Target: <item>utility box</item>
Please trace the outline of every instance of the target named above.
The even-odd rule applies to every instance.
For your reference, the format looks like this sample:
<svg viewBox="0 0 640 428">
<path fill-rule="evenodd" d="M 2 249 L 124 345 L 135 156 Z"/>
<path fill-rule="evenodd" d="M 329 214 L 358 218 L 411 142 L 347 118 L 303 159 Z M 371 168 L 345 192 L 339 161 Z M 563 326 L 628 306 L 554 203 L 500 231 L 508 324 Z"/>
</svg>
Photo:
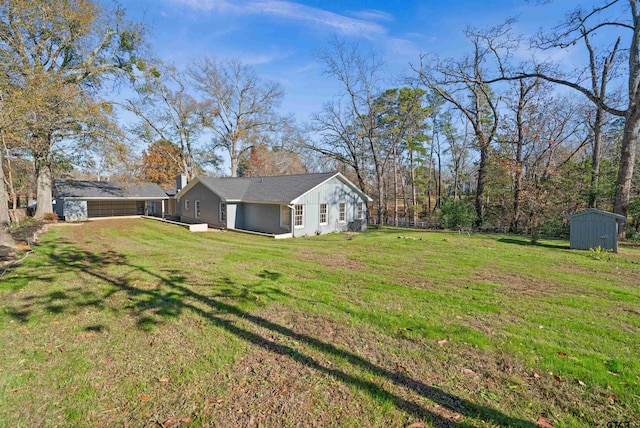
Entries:
<svg viewBox="0 0 640 428">
<path fill-rule="evenodd" d="M 618 221 L 626 221 L 624 216 L 596 209 L 588 209 L 566 217 L 570 219 L 570 248 L 584 250 L 599 247 L 616 252 L 618 251 Z"/>
</svg>

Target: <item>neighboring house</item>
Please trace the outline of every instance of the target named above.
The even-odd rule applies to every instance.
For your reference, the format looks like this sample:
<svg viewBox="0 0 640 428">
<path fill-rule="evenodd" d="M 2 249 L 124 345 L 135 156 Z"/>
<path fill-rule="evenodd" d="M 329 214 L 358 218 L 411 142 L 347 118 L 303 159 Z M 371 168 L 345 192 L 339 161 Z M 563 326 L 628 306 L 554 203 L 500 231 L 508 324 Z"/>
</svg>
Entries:
<svg viewBox="0 0 640 428">
<path fill-rule="evenodd" d="M 165 217 L 165 203 L 168 199 L 167 194 L 157 184 L 149 183 L 127 183 L 99 181 L 54 180 L 55 212 L 67 221 L 78 221 L 90 218 L 120 216 L 151 215 Z"/>
<path fill-rule="evenodd" d="M 214 227 L 263 233 L 280 237 L 302 236 L 350 230 L 366 231 L 367 204 L 371 199 L 340 173 L 321 173 L 249 178 L 250 177 L 230 178 L 199 177 L 190 182 L 177 194 L 177 208 L 182 221 L 195 222 L 204 222 Z"/>
<path fill-rule="evenodd" d="M 621 215 L 591 208 L 581 211 L 565 217 L 570 219 L 570 248 L 584 250 L 598 247 L 616 252 L 618 251 L 618 222 L 625 222 L 625 217 Z"/>
</svg>

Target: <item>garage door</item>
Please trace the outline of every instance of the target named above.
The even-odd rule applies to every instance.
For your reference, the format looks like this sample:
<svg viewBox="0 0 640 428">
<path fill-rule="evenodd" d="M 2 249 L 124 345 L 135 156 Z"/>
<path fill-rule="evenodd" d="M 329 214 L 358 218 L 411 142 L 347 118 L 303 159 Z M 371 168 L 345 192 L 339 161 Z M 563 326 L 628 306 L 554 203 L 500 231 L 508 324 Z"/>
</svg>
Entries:
<svg viewBox="0 0 640 428">
<path fill-rule="evenodd" d="M 140 215 L 144 214 L 144 201 L 88 201 L 87 204 L 88 217 L 91 218 L 100 217 L 123 216 Z"/>
</svg>

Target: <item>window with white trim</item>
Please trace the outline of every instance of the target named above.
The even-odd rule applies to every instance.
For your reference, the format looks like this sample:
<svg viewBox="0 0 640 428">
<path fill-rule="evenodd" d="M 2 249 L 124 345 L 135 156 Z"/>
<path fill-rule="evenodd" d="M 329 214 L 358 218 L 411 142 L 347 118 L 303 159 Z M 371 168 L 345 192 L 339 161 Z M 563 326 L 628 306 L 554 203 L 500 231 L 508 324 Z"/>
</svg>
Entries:
<svg viewBox="0 0 640 428">
<path fill-rule="evenodd" d="M 322 203 L 324 204 L 320 204 L 319 211 L 319 221 L 321 225 L 326 225 L 328 222 L 328 216 L 327 214 L 328 212 L 326 203 Z"/>
<path fill-rule="evenodd" d="M 357 215 L 357 219 L 363 219 L 364 217 L 364 203 L 360 202 L 358 205 Z"/>
<path fill-rule="evenodd" d="M 225 223 L 227 219 L 227 207 L 226 203 L 220 203 L 219 210 L 220 210 L 219 215 L 220 222 Z"/>
<path fill-rule="evenodd" d="M 189 200 L 185 200 L 184 203 L 184 208 L 185 210 L 189 210 L 190 209 L 190 205 Z"/>
<path fill-rule="evenodd" d="M 300 204 L 296 204 L 295 206 L 294 219 L 294 226 L 297 227 L 303 227 L 304 225 L 304 205 Z"/>
<path fill-rule="evenodd" d="M 195 218 L 199 218 L 200 216 L 200 201 L 195 199 L 194 204 Z"/>
<path fill-rule="evenodd" d="M 346 203 L 340 203 L 339 206 L 339 222 L 345 222 L 346 220 Z"/>
<path fill-rule="evenodd" d="M 291 209 L 286 205 L 281 205 L 281 218 L 280 220 L 281 226 L 287 229 L 290 229 L 291 223 Z"/>
</svg>

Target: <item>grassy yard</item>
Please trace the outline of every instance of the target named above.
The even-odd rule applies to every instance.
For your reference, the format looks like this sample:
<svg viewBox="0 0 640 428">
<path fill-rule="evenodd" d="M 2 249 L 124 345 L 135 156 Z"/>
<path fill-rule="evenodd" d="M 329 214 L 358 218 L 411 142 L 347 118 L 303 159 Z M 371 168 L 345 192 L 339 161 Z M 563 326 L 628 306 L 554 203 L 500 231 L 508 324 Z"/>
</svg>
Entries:
<svg viewBox="0 0 640 428">
<path fill-rule="evenodd" d="M 356 235 L 337 234 L 280 241 L 224 231 L 193 234 L 181 228 L 149 220 L 102 220 L 77 226 L 51 228 L 26 260 L 0 278 L 0 426 L 408 426 L 506 426 L 534 427 L 545 421 L 555 426 L 605 426 L 612 420 L 640 424 L 640 248 L 622 247 L 617 255 L 567 250 L 567 242 L 547 240 L 531 247 L 523 237 L 384 229 Z"/>
</svg>

